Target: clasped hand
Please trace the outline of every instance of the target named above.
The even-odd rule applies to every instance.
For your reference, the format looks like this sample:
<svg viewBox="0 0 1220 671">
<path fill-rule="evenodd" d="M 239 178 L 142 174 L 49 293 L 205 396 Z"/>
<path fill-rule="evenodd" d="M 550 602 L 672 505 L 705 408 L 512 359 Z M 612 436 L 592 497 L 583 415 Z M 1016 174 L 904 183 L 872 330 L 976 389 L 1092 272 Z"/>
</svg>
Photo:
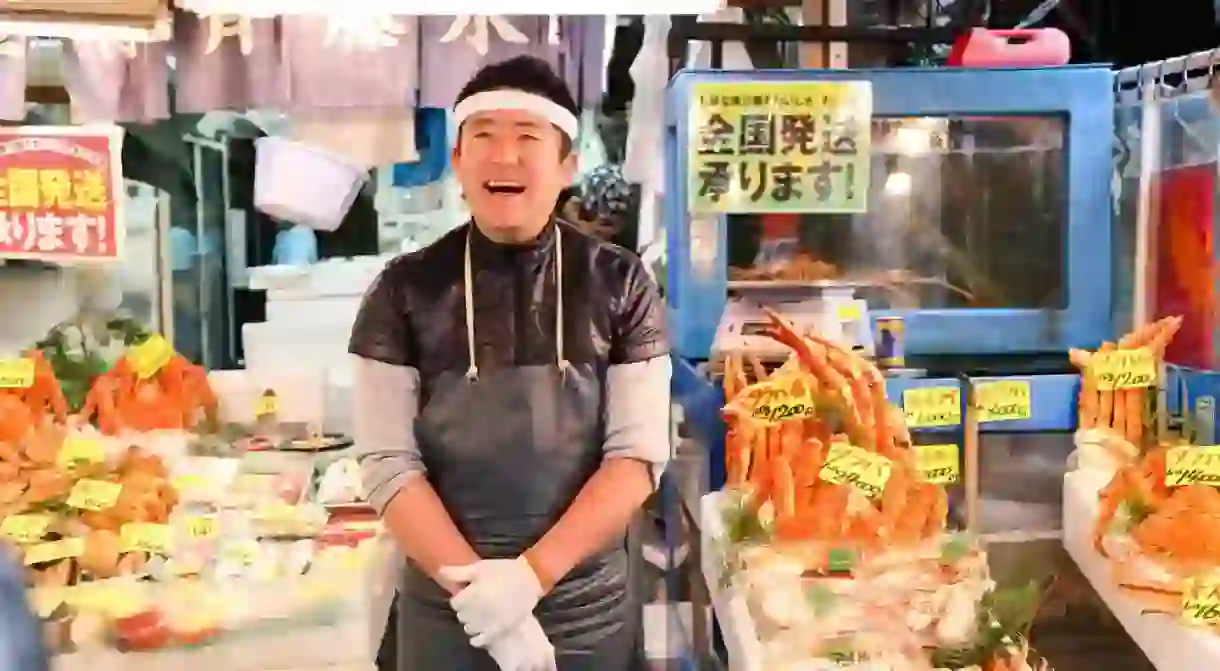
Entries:
<svg viewBox="0 0 1220 671">
<path fill-rule="evenodd" d="M 467 566 L 441 568 L 440 577 L 463 588 L 449 601 L 474 646 L 486 649 L 503 671 L 552 671 L 556 668 L 554 650 L 532 612 L 543 595 L 543 589 L 534 571 L 523 558 L 483 560 Z"/>
</svg>

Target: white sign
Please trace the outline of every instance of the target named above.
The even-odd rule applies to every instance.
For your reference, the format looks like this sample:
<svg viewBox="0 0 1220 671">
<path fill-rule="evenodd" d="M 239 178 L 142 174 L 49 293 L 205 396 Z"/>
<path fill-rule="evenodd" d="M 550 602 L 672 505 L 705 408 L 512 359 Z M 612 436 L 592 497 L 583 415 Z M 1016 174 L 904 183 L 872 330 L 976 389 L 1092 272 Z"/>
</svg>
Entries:
<svg viewBox="0 0 1220 671">
<path fill-rule="evenodd" d="M 438 15 L 436 3 L 425 0 L 361 0 L 357 2 L 338 2 L 334 0 L 176 0 L 177 7 L 204 16 L 226 14 L 258 18 L 266 18 L 288 14 L 305 14 L 346 17 L 389 15 Z M 596 5 L 581 7 L 564 0 L 517 0 L 507 4 L 493 0 L 449 0 L 443 4 L 445 17 L 459 14 L 512 15 L 606 15 L 605 11 L 594 11 Z M 621 0 L 616 3 L 602 5 L 602 9 L 613 9 L 617 15 L 676 14 L 708 14 L 721 10 L 725 4 L 722 0 L 668 0 L 663 3 L 645 0 Z"/>
</svg>

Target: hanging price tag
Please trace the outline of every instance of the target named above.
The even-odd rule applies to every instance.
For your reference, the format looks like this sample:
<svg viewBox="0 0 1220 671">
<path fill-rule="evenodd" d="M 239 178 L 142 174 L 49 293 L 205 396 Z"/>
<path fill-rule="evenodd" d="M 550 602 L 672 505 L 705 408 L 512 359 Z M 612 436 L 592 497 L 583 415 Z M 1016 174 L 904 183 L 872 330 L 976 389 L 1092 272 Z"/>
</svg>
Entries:
<svg viewBox="0 0 1220 671">
<path fill-rule="evenodd" d="M 68 603 L 78 610 L 108 615 L 112 617 L 126 617 L 137 613 L 145 606 L 147 599 L 146 586 L 126 578 L 117 578 L 78 584 L 72 589 L 67 598 Z"/>
<path fill-rule="evenodd" d="M 837 443 L 830 446 L 825 464 L 819 473 L 819 477 L 828 482 L 853 486 L 869 497 L 874 497 L 880 495 L 890 475 L 892 465 L 889 459 L 845 443 Z"/>
<path fill-rule="evenodd" d="M 980 421 L 986 422 L 1029 420 L 1032 416 L 1032 404 L 1029 380 L 1007 380 L 979 383 L 975 388 L 977 399 L 981 409 Z"/>
<path fill-rule="evenodd" d="M 184 522 L 187 536 L 193 539 L 201 539 L 212 538 L 218 535 L 218 526 L 216 517 L 211 515 L 200 515 L 185 518 Z"/>
<path fill-rule="evenodd" d="M 0 534 L 18 544 L 24 544 L 35 543 L 43 538 L 53 519 L 51 515 L 37 514 L 28 514 L 24 515 L 13 515 L 6 517 L 0 525 Z"/>
<path fill-rule="evenodd" d="M 82 479 L 75 484 L 69 496 L 67 503 L 70 507 L 81 509 L 99 511 L 113 507 L 122 491 L 122 486 L 116 483 L 87 479 Z"/>
<path fill-rule="evenodd" d="M 1165 484 L 1169 486 L 1180 486 L 1198 483 L 1213 486 L 1220 486 L 1220 446 L 1177 446 L 1169 450 L 1166 455 Z"/>
<path fill-rule="evenodd" d="M 257 399 L 255 406 L 255 417 L 260 418 L 266 415 L 275 415 L 280 413 L 280 402 L 278 397 L 274 394 L 264 394 Z"/>
<path fill-rule="evenodd" d="M 16 359 L 0 359 L 0 389 L 26 389 L 32 387 L 35 379 L 35 363 L 33 359 L 24 358 Z"/>
<path fill-rule="evenodd" d="M 924 481 L 935 484 L 950 484 L 960 481 L 959 447 L 955 444 L 935 444 L 933 445 L 915 445 L 911 448 L 914 453 L 917 469 Z"/>
<path fill-rule="evenodd" d="M 902 405 L 908 428 L 918 428 L 954 426 L 961 424 L 961 393 L 958 387 L 928 387 L 903 390 Z"/>
<path fill-rule="evenodd" d="M 65 469 L 72 469 L 104 462 L 105 458 L 103 445 L 100 441 L 74 437 L 66 439 L 58 455 L 58 464 Z"/>
<path fill-rule="evenodd" d="M 167 556 L 171 554 L 173 545 L 173 529 L 167 525 L 147 523 L 133 523 L 122 526 L 120 534 L 122 552 L 138 551 Z"/>
<path fill-rule="evenodd" d="M 170 361 L 174 355 L 173 349 L 165 338 L 159 335 L 153 335 L 147 340 L 140 344 L 129 348 L 126 355 L 138 377 L 143 380 L 152 377 L 161 371 Z"/>
<path fill-rule="evenodd" d="M 1200 626 L 1212 626 L 1220 624 L 1220 585 L 1215 576 L 1193 578 L 1188 581 L 1184 590 L 1181 613 L 1181 621 L 1186 624 Z"/>
<path fill-rule="evenodd" d="M 24 562 L 26 566 L 82 556 L 85 549 L 85 540 L 80 538 L 70 538 L 57 541 L 29 546 L 25 551 Z"/>
<path fill-rule="evenodd" d="M 1099 390 L 1115 390 L 1154 387 L 1157 378 L 1158 364 L 1151 350 L 1146 347 L 1130 350 L 1117 350 L 1106 352 L 1098 352 L 1093 355 L 1090 371 Z"/>
</svg>

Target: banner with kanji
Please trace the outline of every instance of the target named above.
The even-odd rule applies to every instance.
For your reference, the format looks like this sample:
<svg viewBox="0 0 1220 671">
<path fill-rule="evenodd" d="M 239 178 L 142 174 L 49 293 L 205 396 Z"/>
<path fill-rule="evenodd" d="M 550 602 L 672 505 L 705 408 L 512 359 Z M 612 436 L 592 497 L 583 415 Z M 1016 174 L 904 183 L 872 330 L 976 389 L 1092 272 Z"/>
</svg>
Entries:
<svg viewBox="0 0 1220 671">
<path fill-rule="evenodd" d="M 690 122 L 689 198 L 692 211 L 699 213 L 783 212 L 788 213 L 859 213 L 867 210 L 871 154 L 872 91 L 870 82 L 759 82 L 701 83 L 695 86 Z"/>
<path fill-rule="evenodd" d="M 121 166 L 122 130 L 117 127 L 72 127 L 41 126 L 0 128 L 0 259 L 29 259 L 61 264 L 120 261 L 122 251 L 124 195 Z"/>
</svg>

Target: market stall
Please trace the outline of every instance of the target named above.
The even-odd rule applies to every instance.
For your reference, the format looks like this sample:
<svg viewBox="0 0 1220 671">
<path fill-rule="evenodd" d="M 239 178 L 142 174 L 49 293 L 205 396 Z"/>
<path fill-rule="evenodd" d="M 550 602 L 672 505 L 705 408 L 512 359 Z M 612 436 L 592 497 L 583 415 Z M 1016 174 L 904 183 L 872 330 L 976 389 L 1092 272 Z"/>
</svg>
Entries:
<svg viewBox="0 0 1220 671">
<path fill-rule="evenodd" d="M 358 466 L 341 451 L 352 443 L 279 418 L 290 416 L 294 396 L 268 388 L 252 397 L 235 397 L 252 406 L 239 422 L 228 422 L 205 371 L 179 357 L 162 337 L 134 328 L 102 345 L 83 373 L 62 326 L 23 356 L 0 361 L 0 501 L 0 530 L 27 571 L 33 604 L 42 620 L 57 669 L 203 667 L 216 664 L 231 669 L 372 669 L 384 628 L 393 583 L 386 578 L 396 564 L 373 511 L 363 503 Z M 69 340 L 97 342 L 99 333 L 77 331 Z M 64 395 L 75 384 L 86 392 Z"/>
</svg>

